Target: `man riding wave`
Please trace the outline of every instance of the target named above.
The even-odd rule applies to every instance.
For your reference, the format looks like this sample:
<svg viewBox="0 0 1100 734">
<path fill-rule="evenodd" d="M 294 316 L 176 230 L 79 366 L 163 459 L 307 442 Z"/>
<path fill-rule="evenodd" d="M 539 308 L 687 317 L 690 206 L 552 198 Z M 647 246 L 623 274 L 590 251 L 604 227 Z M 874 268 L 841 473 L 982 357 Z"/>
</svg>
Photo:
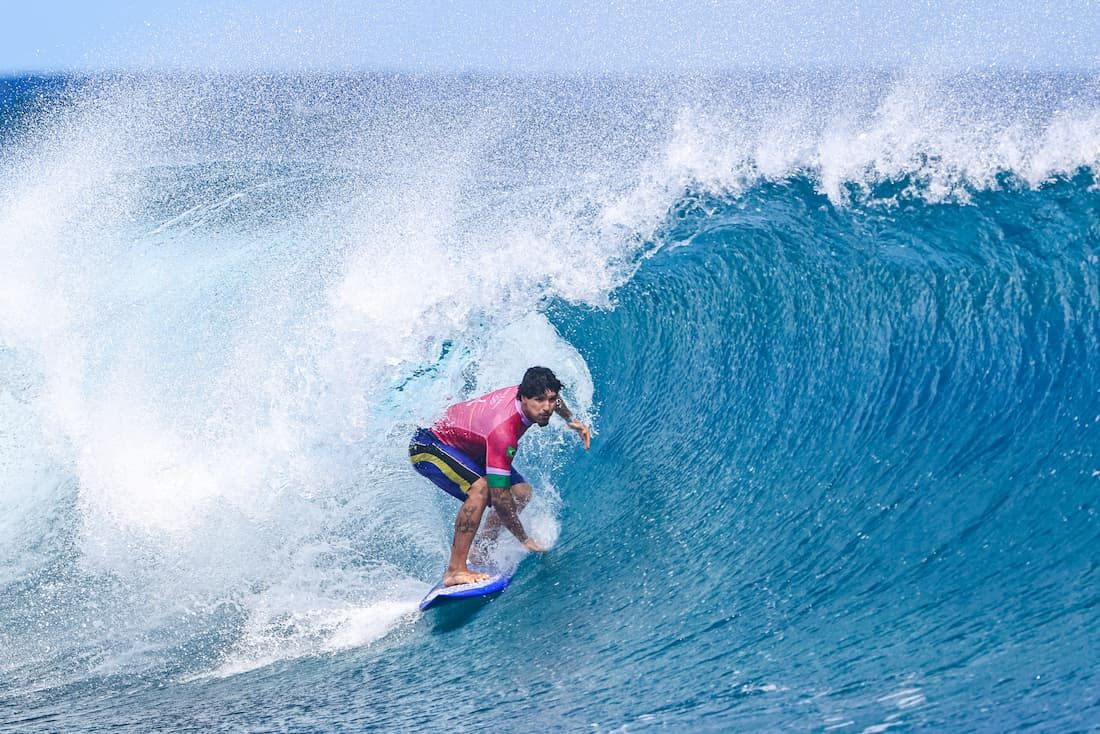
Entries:
<svg viewBox="0 0 1100 734">
<path fill-rule="evenodd" d="M 410 444 L 410 459 L 415 469 L 442 489 L 463 502 L 456 519 L 451 555 L 443 581 L 445 586 L 478 582 L 487 579 L 489 575 L 472 571 L 467 566 L 469 552 L 487 505 L 492 508 L 484 533 L 485 540 L 490 543 L 498 534 L 501 526 L 507 528 L 529 551 L 542 552 L 546 550 L 527 535 L 519 516 L 531 497 L 533 487 L 511 466 L 521 437 L 531 425 L 547 426 L 554 412 L 566 420 L 569 427 L 578 433 L 587 451 L 592 436 L 588 427 L 575 418 L 560 396 L 561 383 L 549 368 L 530 367 L 519 385 L 499 389 L 475 399 L 451 405 L 431 427 L 417 429 Z"/>
</svg>

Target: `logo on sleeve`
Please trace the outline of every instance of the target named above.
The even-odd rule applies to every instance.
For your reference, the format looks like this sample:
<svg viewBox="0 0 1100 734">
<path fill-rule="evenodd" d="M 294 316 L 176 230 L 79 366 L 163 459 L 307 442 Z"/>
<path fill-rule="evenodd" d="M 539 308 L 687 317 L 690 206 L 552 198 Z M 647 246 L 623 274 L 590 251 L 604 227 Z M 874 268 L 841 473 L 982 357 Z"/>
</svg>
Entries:
<svg viewBox="0 0 1100 734">
<path fill-rule="evenodd" d="M 509 446 L 506 450 L 506 453 L 509 458 L 513 458 L 517 452 L 517 447 L 513 446 Z"/>
</svg>

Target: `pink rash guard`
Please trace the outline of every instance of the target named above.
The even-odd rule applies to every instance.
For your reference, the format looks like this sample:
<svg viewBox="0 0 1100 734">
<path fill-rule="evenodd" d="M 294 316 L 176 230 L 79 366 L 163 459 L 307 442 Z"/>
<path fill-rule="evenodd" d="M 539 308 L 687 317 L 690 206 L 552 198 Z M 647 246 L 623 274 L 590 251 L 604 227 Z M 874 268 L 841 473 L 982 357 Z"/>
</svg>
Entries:
<svg viewBox="0 0 1100 734">
<path fill-rule="evenodd" d="M 509 488 L 512 460 L 518 448 L 518 440 L 532 423 L 523 413 L 518 396 L 518 385 L 499 389 L 475 399 L 451 405 L 444 414 L 430 429 L 441 442 L 459 449 L 473 459 L 482 462 L 485 468 L 488 486 L 498 488 Z"/>
</svg>

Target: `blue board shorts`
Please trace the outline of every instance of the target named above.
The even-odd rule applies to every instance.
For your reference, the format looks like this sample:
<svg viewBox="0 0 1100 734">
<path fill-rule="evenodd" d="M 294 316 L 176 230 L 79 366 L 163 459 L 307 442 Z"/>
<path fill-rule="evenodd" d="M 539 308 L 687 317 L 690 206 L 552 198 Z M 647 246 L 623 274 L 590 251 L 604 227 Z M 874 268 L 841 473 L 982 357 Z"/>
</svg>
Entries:
<svg viewBox="0 0 1100 734">
<path fill-rule="evenodd" d="M 409 445 L 410 460 L 416 471 L 429 479 L 443 490 L 461 501 L 465 501 L 470 485 L 486 475 L 485 467 L 472 459 L 459 449 L 443 443 L 428 429 L 418 428 Z M 525 483 L 525 479 L 512 467 L 510 477 L 511 484 Z"/>
</svg>

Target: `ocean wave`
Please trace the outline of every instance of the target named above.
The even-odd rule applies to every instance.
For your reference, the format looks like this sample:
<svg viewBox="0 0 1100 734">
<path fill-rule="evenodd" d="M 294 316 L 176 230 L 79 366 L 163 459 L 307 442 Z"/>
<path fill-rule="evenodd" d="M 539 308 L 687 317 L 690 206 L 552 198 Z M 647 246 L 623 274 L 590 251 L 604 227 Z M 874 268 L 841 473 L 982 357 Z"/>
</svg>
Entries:
<svg viewBox="0 0 1100 734">
<path fill-rule="evenodd" d="M 1071 698 L 1029 686 L 1031 668 L 1054 665 L 1051 651 L 1085 648 L 1094 615 L 1088 592 L 1098 397 L 1091 379 L 1100 351 L 1096 218 L 1100 125 L 1095 78 L 1085 75 L 847 74 L 603 80 L 405 77 L 79 79 L 17 125 L 0 152 L 0 412 L 0 464 L 7 480 L 0 498 L 4 696 L 112 685 L 202 686 L 302 658 L 335 664 L 364 650 L 405 685 L 442 656 L 445 674 L 484 694 L 487 658 L 460 662 L 408 612 L 445 557 L 453 508 L 409 471 L 403 452 L 409 431 L 455 399 L 510 382 L 533 361 L 555 366 L 598 433 L 591 454 L 580 456 L 566 431 L 537 436 L 523 449 L 546 500 L 532 520 L 556 550 L 492 608 L 530 620 L 531 633 L 489 641 L 501 658 L 533 660 L 550 707 L 598 720 L 682 723 L 693 714 L 775 728 L 806 723 L 791 707 L 807 700 L 821 725 L 974 714 L 965 685 L 999 705 L 1029 694 L 1057 709 Z M 549 673 L 562 657 L 599 666 L 600 676 Z M 1067 601 L 1078 627 L 1049 602 Z"/>
</svg>

